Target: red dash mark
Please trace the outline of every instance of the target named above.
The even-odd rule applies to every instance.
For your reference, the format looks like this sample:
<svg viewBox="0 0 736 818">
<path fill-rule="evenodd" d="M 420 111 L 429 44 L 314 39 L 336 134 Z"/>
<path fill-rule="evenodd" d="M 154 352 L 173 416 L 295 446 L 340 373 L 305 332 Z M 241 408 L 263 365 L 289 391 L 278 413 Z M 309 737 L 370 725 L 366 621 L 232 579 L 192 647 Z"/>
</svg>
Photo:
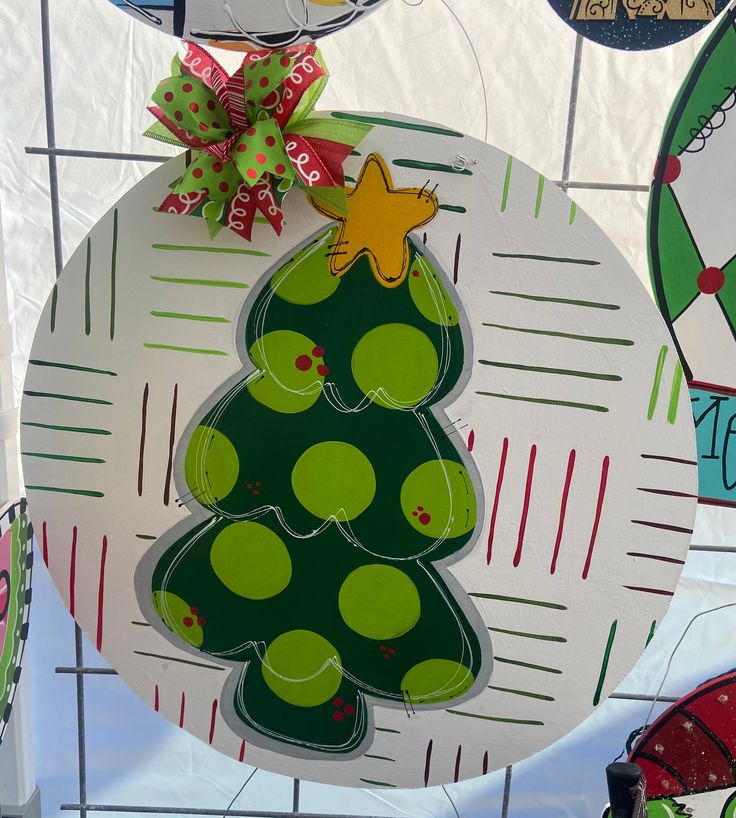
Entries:
<svg viewBox="0 0 736 818">
<path fill-rule="evenodd" d="M 488 773 L 489 763 L 488 751 L 485 751 L 483 758 L 482 769 L 482 774 L 485 775 Z"/>
<path fill-rule="evenodd" d="M 467 446 L 468 453 L 472 453 L 474 447 L 475 439 L 475 434 L 474 430 L 471 430 L 468 437 Z"/>
<path fill-rule="evenodd" d="M 457 751 L 454 770 L 454 783 L 457 783 L 459 781 L 460 771 L 460 767 L 462 752 L 462 745 L 459 745 Z"/>
<path fill-rule="evenodd" d="M 602 510 L 606 490 L 610 460 L 609 456 L 605 456 L 602 463 L 601 475 L 599 489 L 595 518 L 586 559 L 582 574 L 584 580 L 588 578 L 593 553 L 597 536 Z"/>
<path fill-rule="evenodd" d="M 461 234 L 458 234 L 455 251 L 454 262 L 453 283 L 456 285 L 458 281 L 459 273 L 459 269 L 461 249 L 461 244 L 462 238 Z"/>
<path fill-rule="evenodd" d="M 487 565 L 491 563 L 493 541 L 500 498 L 504 477 L 509 445 L 509 438 L 504 438 L 501 455 L 491 519 L 487 547 Z"/>
<path fill-rule="evenodd" d="M 70 560 L 69 589 L 69 609 L 72 616 L 74 617 L 75 613 L 75 588 L 76 566 L 77 532 L 77 527 L 73 526 L 73 531 Z"/>
<path fill-rule="evenodd" d="M 181 694 L 181 703 L 179 706 L 179 727 L 184 727 L 184 711 L 187 705 L 187 698 L 186 694 L 182 689 Z"/>
<path fill-rule="evenodd" d="M 147 421 L 147 410 L 149 394 L 149 384 L 146 383 L 143 391 L 141 413 L 141 430 L 139 444 L 139 449 L 138 472 L 137 485 L 138 495 L 142 497 L 143 491 L 144 465 L 144 461 Z"/>
<path fill-rule="evenodd" d="M 646 587 L 632 586 L 625 585 L 623 587 L 629 590 L 646 593 L 658 595 L 669 596 L 674 596 L 674 592 L 669 590 L 655 589 Z"/>
<path fill-rule="evenodd" d="M 427 745 L 425 761 L 424 780 L 424 786 L 427 788 L 430 776 L 431 762 L 433 746 L 433 741 L 434 740 L 430 739 Z"/>
<path fill-rule="evenodd" d="M 166 475 L 163 496 L 164 505 L 168 506 L 170 497 L 171 480 L 172 476 L 174 447 L 176 427 L 176 421 L 178 397 L 178 384 L 174 385 L 170 419 L 170 424 L 168 448 L 168 457 Z"/>
<path fill-rule="evenodd" d="M 574 449 L 570 451 L 561 502 L 559 522 L 554 550 L 550 570 L 551 575 L 555 573 L 563 534 L 564 524 L 569 493 L 572 478 L 575 464 L 576 452 Z"/>
<path fill-rule="evenodd" d="M 105 581 L 105 570 L 108 546 L 108 541 L 107 536 L 103 536 L 100 564 L 99 582 L 98 589 L 98 611 L 97 622 L 96 645 L 97 650 L 101 652 L 103 636 L 104 589 Z"/>
<path fill-rule="evenodd" d="M 43 521 L 42 526 L 42 555 L 44 563 L 48 568 L 48 551 L 47 530 L 47 526 L 46 521 Z"/>
<path fill-rule="evenodd" d="M 218 699 L 214 699 L 212 703 L 211 719 L 210 723 L 209 738 L 209 744 L 211 745 L 213 741 L 215 731 L 217 710 L 218 706 Z"/>
<path fill-rule="evenodd" d="M 159 689 L 158 685 L 155 685 L 154 700 L 154 708 L 155 712 L 159 712 L 159 707 L 160 703 L 159 696 Z"/>
<path fill-rule="evenodd" d="M 239 754 L 239 761 L 242 762 L 244 761 L 246 748 L 246 743 L 244 739 L 241 743 Z"/>
<path fill-rule="evenodd" d="M 536 444 L 533 444 L 530 451 L 524 499 L 517 543 L 517 548 L 514 556 L 513 563 L 514 567 L 518 567 L 521 561 L 526 525 L 528 517 L 530 502 L 537 448 Z"/>
</svg>

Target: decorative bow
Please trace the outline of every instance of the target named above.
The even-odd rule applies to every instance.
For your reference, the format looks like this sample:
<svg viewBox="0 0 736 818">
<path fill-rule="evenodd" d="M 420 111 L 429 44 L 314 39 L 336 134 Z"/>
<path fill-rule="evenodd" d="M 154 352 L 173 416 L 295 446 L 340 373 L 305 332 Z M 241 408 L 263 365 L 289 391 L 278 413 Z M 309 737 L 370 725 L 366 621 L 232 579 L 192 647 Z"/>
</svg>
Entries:
<svg viewBox="0 0 736 818">
<path fill-rule="evenodd" d="M 258 210 L 279 235 L 283 225 L 282 200 L 294 185 L 309 189 L 310 196 L 345 214 L 347 208 L 342 163 L 370 129 L 369 125 L 328 117 L 310 116 L 329 76 L 316 45 L 304 44 L 277 51 L 248 51 L 239 69 L 230 77 L 212 56 L 200 47 L 189 43 L 185 58 L 176 57 L 172 64 L 172 76 L 160 82 L 152 96 L 155 105 L 148 108 L 159 121 L 146 131 L 147 136 L 194 150 L 197 156 L 182 176 L 172 186 L 173 191 L 163 202 L 158 211 L 205 217 L 212 238 L 224 225 L 249 241 Z"/>
</svg>

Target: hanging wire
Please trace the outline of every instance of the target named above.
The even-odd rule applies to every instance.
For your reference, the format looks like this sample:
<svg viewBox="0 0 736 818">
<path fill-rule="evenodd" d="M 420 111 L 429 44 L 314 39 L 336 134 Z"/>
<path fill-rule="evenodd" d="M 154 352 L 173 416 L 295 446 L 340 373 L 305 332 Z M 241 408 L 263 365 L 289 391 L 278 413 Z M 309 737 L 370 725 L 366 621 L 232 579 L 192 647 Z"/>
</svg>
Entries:
<svg viewBox="0 0 736 818">
<path fill-rule="evenodd" d="M 460 818 L 460 815 L 455 803 L 447 790 L 446 786 L 442 783 L 442 788 L 454 811 L 456 816 L 456 818 Z"/>
<path fill-rule="evenodd" d="M 242 793 L 255 774 L 258 772 L 259 768 L 255 767 L 242 785 L 238 791 L 233 797 L 223 814 L 221 818 L 227 818 L 227 817 L 235 802 Z"/>
<path fill-rule="evenodd" d="M 452 16 L 462 31 L 467 41 L 475 61 L 482 90 L 484 111 L 484 142 L 488 141 L 489 114 L 487 94 L 487 90 L 480 60 L 470 35 L 464 24 L 446 0 L 438 0 Z M 424 4 L 424 0 L 417 0 L 417 2 L 410 2 L 410 0 L 401 0 L 404 4 L 410 7 L 418 7 Z"/>
</svg>

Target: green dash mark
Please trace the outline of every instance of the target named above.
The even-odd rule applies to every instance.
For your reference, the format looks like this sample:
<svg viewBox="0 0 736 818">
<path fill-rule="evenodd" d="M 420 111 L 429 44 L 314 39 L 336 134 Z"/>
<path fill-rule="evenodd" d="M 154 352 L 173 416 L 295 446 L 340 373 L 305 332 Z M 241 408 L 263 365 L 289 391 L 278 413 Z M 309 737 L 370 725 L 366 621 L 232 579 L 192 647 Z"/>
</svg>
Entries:
<svg viewBox="0 0 736 818">
<path fill-rule="evenodd" d="M 263 257 L 270 257 L 271 254 L 265 252 L 241 248 L 223 248 L 211 246 L 203 246 L 181 245 L 155 243 L 151 245 L 153 249 L 168 251 L 188 251 L 193 252 L 216 253 L 233 254 Z"/>
<path fill-rule="evenodd" d="M 463 214 L 467 212 L 466 208 L 462 206 L 458 206 L 445 204 L 440 204 L 438 209 L 441 210 Z"/>
<path fill-rule="evenodd" d="M 24 394 L 30 397 L 37 397 L 92 404 L 112 406 L 112 402 L 106 400 L 80 396 L 29 390 L 24 390 Z"/>
<path fill-rule="evenodd" d="M 86 247 L 86 259 L 85 282 L 85 302 L 84 306 L 85 316 L 85 334 L 90 336 L 91 328 L 91 292 L 90 288 L 91 282 L 91 239 L 88 237 Z"/>
<path fill-rule="evenodd" d="M 331 111 L 331 117 L 339 119 L 358 122 L 367 124 L 376 125 L 423 132 L 435 134 L 462 138 L 465 135 L 456 131 L 444 128 L 417 123 L 407 122 L 379 117 L 359 115 L 335 111 Z"/>
<path fill-rule="evenodd" d="M 364 754 L 364 757 L 379 760 L 390 762 L 395 762 L 396 759 L 384 756 L 378 755 L 368 754 Z"/>
<path fill-rule="evenodd" d="M 152 275 L 151 279 L 159 282 L 177 284 L 232 288 L 244 289 L 250 286 L 240 282 L 221 280 L 168 277 Z"/>
<path fill-rule="evenodd" d="M 66 494 L 80 496 L 85 496 L 99 498 L 104 497 L 104 493 L 96 491 L 81 489 L 73 489 L 60 487 L 56 487 L 33 485 L 26 485 L 26 488 L 31 490 Z"/>
<path fill-rule="evenodd" d="M 144 540 L 155 540 L 158 538 L 157 537 L 153 535 L 137 534 L 136 533 L 136 538 Z"/>
<path fill-rule="evenodd" d="M 536 302 L 551 303 L 557 303 L 567 305 L 578 306 L 586 308 L 610 310 L 619 310 L 621 306 L 602 302 L 595 302 L 557 297 L 541 296 L 503 291 L 497 291 L 491 290 L 490 293 L 495 295 L 514 298 Z"/>
<path fill-rule="evenodd" d="M 23 421 L 20 425 L 31 427 L 44 429 L 96 435 L 101 435 L 108 436 L 112 434 L 111 431 L 97 428 L 82 427 L 78 427 Z"/>
<path fill-rule="evenodd" d="M 683 369 L 681 363 L 678 358 L 675 368 L 668 407 L 667 419 L 670 424 L 674 424 L 676 422 L 678 410 L 680 393 L 683 377 Z"/>
<path fill-rule="evenodd" d="M 647 414 L 647 418 L 650 422 L 652 420 L 656 409 L 661 383 L 662 376 L 666 358 L 668 353 L 668 346 L 663 345 L 660 350 L 655 370 L 655 374 L 650 397 Z"/>
<path fill-rule="evenodd" d="M 649 645 L 653 638 L 655 634 L 657 622 L 656 620 L 653 620 L 651 624 L 648 636 L 646 642 L 645 647 Z"/>
<path fill-rule="evenodd" d="M 602 262 L 595 260 L 564 257 L 557 257 L 535 254 L 508 253 L 494 252 L 492 255 L 499 258 L 528 260 L 535 260 L 555 263 L 572 264 L 588 266 L 600 266 Z"/>
<path fill-rule="evenodd" d="M 117 376 L 117 373 L 113 371 L 100 369 L 72 364 L 57 362 L 53 362 L 37 359 L 32 359 L 28 361 L 30 365 L 46 367 L 51 367 L 64 369 L 82 372 L 112 376 Z"/>
<path fill-rule="evenodd" d="M 468 176 L 473 176 L 472 171 L 466 168 L 462 169 L 458 169 L 450 165 L 438 163 L 425 162 L 406 159 L 395 159 L 392 164 L 397 166 L 415 169 L 422 169 L 434 172 L 442 172 Z"/>
<path fill-rule="evenodd" d="M 513 161 L 512 156 L 509 155 L 508 157 L 503 188 L 501 206 L 501 212 L 505 212 L 507 208 Z"/>
<path fill-rule="evenodd" d="M 151 315 L 155 317 L 186 320 L 203 322 L 222 323 L 230 323 L 230 320 L 222 317 L 183 313 L 152 310 Z"/>
<path fill-rule="evenodd" d="M 527 632 L 523 632 L 488 626 L 488 630 L 492 632 L 496 632 L 519 637 L 543 641 L 562 643 L 566 643 L 567 639 L 561 636 L 542 634 Z"/>
<path fill-rule="evenodd" d="M 152 349 L 174 351 L 194 354 L 216 356 L 226 356 L 229 354 L 225 351 L 202 348 L 195 348 L 173 345 L 153 343 L 144 343 L 143 346 L 148 349 Z"/>
<path fill-rule="evenodd" d="M 395 785 L 385 782 L 378 781 L 362 778 L 360 778 L 360 782 L 361 781 L 367 784 L 379 787 L 388 788 L 395 788 Z"/>
<path fill-rule="evenodd" d="M 497 656 L 493 656 L 493 661 L 507 664 L 553 674 L 562 674 L 562 670 L 542 665 L 516 660 L 509 659 Z"/>
<path fill-rule="evenodd" d="M 538 184 L 536 200 L 535 207 L 535 218 L 539 217 L 541 211 L 543 195 L 545 181 L 545 177 L 540 174 Z"/>
<path fill-rule="evenodd" d="M 571 227 L 574 223 L 576 217 L 577 207 L 576 203 L 573 201 L 571 203 L 569 220 L 569 224 Z"/>
<path fill-rule="evenodd" d="M 116 208 L 113 214 L 112 245 L 111 257 L 110 280 L 111 293 L 110 294 L 110 341 L 114 340 L 115 333 L 116 313 L 116 290 L 117 268 L 118 221 L 118 209 Z"/>
<path fill-rule="evenodd" d="M 31 457 L 70 462 L 91 463 L 102 464 L 106 462 L 104 459 L 93 457 L 78 456 L 58 454 L 37 452 L 28 452 L 24 451 L 20 453 L 26 457 Z"/>
<path fill-rule="evenodd" d="M 445 712 L 452 714 L 467 717 L 502 723 L 514 724 L 532 726 L 544 726 L 544 722 L 536 720 L 528 720 L 500 717 L 484 715 L 449 709 Z"/>
<path fill-rule="evenodd" d="M 566 606 L 561 604 L 524 598 L 484 593 L 469 592 L 470 596 L 479 598 L 537 606 L 551 609 L 565 611 L 569 609 Z"/>
<path fill-rule="evenodd" d="M 611 626 L 606 646 L 604 653 L 598 681 L 593 699 L 594 706 L 598 705 L 600 701 L 603 687 L 610 659 L 612 649 L 616 634 L 617 626 L 617 620 L 614 620 Z"/>
<path fill-rule="evenodd" d="M 626 339 L 607 337 L 600 337 L 583 335 L 547 330 L 540 330 L 528 328 L 515 327 L 490 323 L 483 323 L 483 326 L 494 328 L 506 331 L 511 331 L 550 337 L 558 337 L 567 339 L 593 343 L 627 346 L 634 346 L 634 341 Z"/>
<path fill-rule="evenodd" d="M 204 663 L 197 662 L 176 657 L 168 656 L 152 653 L 137 650 L 133 650 L 132 653 L 143 656 L 181 663 L 194 666 L 217 671 L 224 671 L 225 668 Z"/>
<path fill-rule="evenodd" d="M 555 701 L 554 697 L 548 695 L 535 693 L 527 691 L 489 685 L 488 684 L 487 688 L 501 692 L 544 701 L 553 702 Z"/>
<path fill-rule="evenodd" d="M 544 405 L 564 407 L 596 412 L 601 413 L 608 413 L 609 409 L 603 406 L 570 401 L 566 401 L 557 399 L 539 398 L 481 391 L 476 391 L 476 394 L 500 399 Z"/>
<path fill-rule="evenodd" d="M 493 367 L 510 369 L 514 370 L 536 372 L 538 373 L 562 375 L 581 378 L 608 381 L 621 381 L 622 377 L 617 375 L 565 369 L 539 366 L 516 364 L 478 359 L 480 364 Z"/>
</svg>

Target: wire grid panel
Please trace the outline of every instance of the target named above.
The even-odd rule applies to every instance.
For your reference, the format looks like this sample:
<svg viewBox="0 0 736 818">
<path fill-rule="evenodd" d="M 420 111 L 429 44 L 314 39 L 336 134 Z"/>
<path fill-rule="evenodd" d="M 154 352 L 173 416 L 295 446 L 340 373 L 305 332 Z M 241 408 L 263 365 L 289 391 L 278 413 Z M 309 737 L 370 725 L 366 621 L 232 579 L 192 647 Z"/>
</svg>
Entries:
<svg viewBox="0 0 736 818">
<path fill-rule="evenodd" d="M 130 162 L 163 162 L 169 157 L 149 154 L 86 150 L 57 146 L 51 55 L 51 32 L 48 0 L 40 0 L 41 14 L 41 40 L 47 147 L 33 146 L 26 149 L 28 153 L 47 157 L 55 270 L 58 276 L 63 266 L 62 223 L 58 161 L 67 158 L 125 163 Z M 80 629 L 75 625 L 74 638 L 74 665 L 57 667 L 59 675 L 70 675 L 75 679 L 78 768 L 78 798 L 61 805 L 61 810 L 78 812 L 84 818 L 90 810 L 104 812 L 218 815 L 223 813 L 222 808 L 167 806 L 157 806 L 142 804 L 97 804 L 87 802 L 87 752 L 86 745 L 88 718 L 85 702 L 85 680 L 116 675 L 114 670 L 104 667 L 89 667 L 85 665 L 83 638 Z M 591 194 L 614 191 L 642 195 L 648 191 L 648 185 L 630 182 L 587 182 L 570 179 L 571 173 L 584 49 L 584 41 L 577 36 L 570 70 L 569 95 L 560 179 L 556 181 L 564 191 L 585 191 Z M 296 779 L 292 788 L 291 811 L 265 811 L 233 809 L 228 814 L 242 816 L 284 816 L 300 813 L 300 784 Z M 513 812 L 512 767 L 505 771 L 499 801 L 493 811 L 504 818 Z M 623 693 L 610 697 L 615 701 L 652 702 L 654 698 L 651 694 Z M 452 816 L 454 805 L 447 801 L 443 812 Z M 676 701 L 677 696 L 659 697 L 660 702 Z M 351 815 L 345 814 L 344 818 L 360 818 L 359 814 Z M 343 818 L 337 813 L 330 813 L 335 818 Z M 321 813 L 301 813 L 317 816 Z"/>
</svg>

